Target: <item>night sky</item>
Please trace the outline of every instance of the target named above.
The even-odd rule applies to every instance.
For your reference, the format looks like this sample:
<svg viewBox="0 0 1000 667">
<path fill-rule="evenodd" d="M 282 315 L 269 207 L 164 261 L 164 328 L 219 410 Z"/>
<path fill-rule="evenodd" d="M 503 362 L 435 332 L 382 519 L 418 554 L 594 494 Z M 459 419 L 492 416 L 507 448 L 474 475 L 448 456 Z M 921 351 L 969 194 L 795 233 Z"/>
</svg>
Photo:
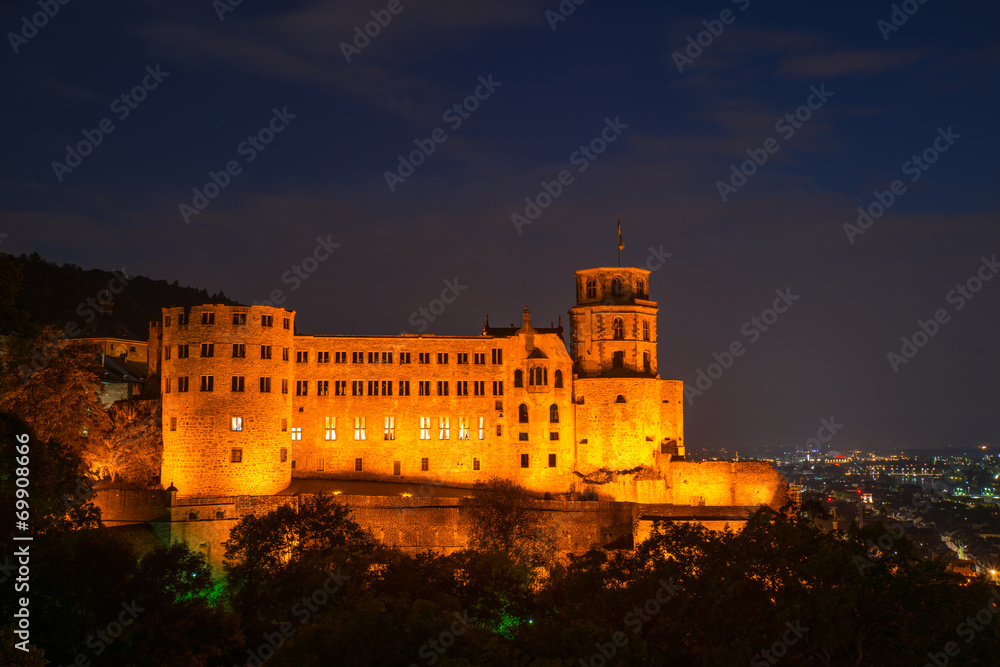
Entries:
<svg viewBox="0 0 1000 667">
<path fill-rule="evenodd" d="M 977 281 L 1000 271 L 998 220 L 1000 10 L 994 2 L 827 2 L 683 2 L 350 0 L 332 3 L 116 2 L 68 2 L 48 19 L 35 1 L 17 0 L 2 7 L 4 156 L 0 181 L 0 251 L 178 281 L 252 304 L 280 291 L 303 333 L 347 334 L 396 333 L 479 334 L 485 313 L 494 327 L 518 322 L 525 305 L 544 327 L 574 306 L 574 270 L 617 264 L 616 219 L 622 217 L 623 265 L 652 267 L 651 298 L 659 302 L 660 376 L 695 384 L 701 371 L 717 378 L 686 405 L 688 447 L 802 446 L 830 417 L 841 426 L 831 446 L 850 448 L 1000 445 L 1000 280 Z M 421 325 L 419 311 L 440 296 L 448 280 L 466 288 L 434 321 Z M 723 369 L 709 366 L 736 342 L 743 352 Z M 858 225 L 859 206 L 876 213 L 885 212 Z M 767 313 L 781 291 L 781 314 Z"/>
</svg>

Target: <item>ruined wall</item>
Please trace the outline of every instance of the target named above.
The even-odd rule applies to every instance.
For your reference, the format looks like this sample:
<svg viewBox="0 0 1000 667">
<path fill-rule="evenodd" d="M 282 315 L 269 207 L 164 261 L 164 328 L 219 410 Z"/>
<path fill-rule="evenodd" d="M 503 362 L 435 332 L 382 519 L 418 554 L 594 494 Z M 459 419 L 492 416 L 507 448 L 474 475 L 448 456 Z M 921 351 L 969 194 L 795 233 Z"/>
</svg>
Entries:
<svg viewBox="0 0 1000 667">
<path fill-rule="evenodd" d="M 131 489 L 100 489 L 95 491 L 94 504 L 101 510 L 102 522 L 106 525 L 124 525 L 150 522 L 164 519 L 168 514 L 166 492 L 159 490 Z"/>
</svg>

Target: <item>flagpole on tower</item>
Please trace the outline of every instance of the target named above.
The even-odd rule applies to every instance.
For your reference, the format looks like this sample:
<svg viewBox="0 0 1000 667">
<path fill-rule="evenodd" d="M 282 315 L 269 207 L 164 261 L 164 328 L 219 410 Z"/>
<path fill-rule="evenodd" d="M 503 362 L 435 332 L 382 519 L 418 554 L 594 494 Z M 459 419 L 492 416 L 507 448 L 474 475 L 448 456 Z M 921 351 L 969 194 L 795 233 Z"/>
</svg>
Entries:
<svg viewBox="0 0 1000 667">
<path fill-rule="evenodd" d="M 621 267 L 621 252 L 624 248 L 621 229 L 620 218 L 620 213 L 618 216 L 618 266 Z"/>
</svg>

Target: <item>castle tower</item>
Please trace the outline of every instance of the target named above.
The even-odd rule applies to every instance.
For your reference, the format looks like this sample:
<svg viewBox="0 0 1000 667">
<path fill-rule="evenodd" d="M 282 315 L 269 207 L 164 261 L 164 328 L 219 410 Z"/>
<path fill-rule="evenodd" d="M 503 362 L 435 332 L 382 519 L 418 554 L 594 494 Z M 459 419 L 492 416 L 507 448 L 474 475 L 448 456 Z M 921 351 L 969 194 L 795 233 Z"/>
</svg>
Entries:
<svg viewBox="0 0 1000 667">
<path fill-rule="evenodd" d="M 291 482 L 291 432 L 292 404 L 294 311 L 264 306 L 201 305 L 203 306 L 163 308 L 160 354 L 164 448 L 160 483 L 175 486 L 181 496 L 244 495 L 271 495 L 285 488 Z"/>
<path fill-rule="evenodd" d="M 574 372 L 580 377 L 657 377 L 656 347 L 657 335 L 656 326 L 657 304 L 649 300 L 648 279 L 650 271 L 631 267 L 603 267 L 577 271 L 574 275 L 576 280 L 576 306 L 570 310 L 571 340 L 570 354 L 574 361 Z"/>
</svg>

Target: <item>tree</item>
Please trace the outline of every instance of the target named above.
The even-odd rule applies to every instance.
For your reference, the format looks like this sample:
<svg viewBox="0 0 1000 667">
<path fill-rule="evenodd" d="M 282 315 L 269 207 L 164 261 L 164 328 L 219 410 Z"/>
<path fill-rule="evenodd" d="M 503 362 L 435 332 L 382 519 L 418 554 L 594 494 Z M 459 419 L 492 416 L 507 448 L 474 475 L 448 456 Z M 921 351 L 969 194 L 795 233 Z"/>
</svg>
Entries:
<svg viewBox="0 0 1000 667">
<path fill-rule="evenodd" d="M 495 477 L 485 482 L 477 482 L 473 487 L 471 496 L 462 499 L 461 507 L 468 520 L 470 548 L 503 554 L 515 564 L 523 566 L 538 564 L 550 547 L 544 536 L 541 514 L 531 506 L 532 498 L 526 489 L 512 481 Z"/>
<path fill-rule="evenodd" d="M 154 488 L 158 482 L 163 449 L 161 414 L 161 402 L 157 400 L 123 400 L 113 404 L 108 412 L 113 426 L 105 437 L 92 439 L 92 443 L 85 454 L 91 473 L 97 477 L 136 484 L 145 488 Z"/>
</svg>

